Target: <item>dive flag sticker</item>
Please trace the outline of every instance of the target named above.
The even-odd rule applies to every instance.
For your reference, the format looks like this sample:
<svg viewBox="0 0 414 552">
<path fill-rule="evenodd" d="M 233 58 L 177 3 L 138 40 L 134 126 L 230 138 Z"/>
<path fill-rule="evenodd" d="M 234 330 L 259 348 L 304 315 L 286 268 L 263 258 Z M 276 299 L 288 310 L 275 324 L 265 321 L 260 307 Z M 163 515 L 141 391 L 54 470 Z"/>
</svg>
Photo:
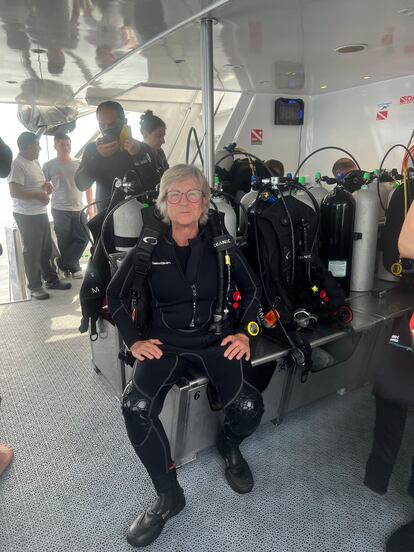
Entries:
<svg viewBox="0 0 414 552">
<path fill-rule="evenodd" d="M 376 116 L 376 120 L 386 120 L 388 117 L 388 113 L 390 105 L 391 107 L 391 102 L 386 102 L 388 103 L 382 103 L 378 104 L 378 110 Z"/>
<path fill-rule="evenodd" d="M 388 115 L 388 111 L 379 111 L 376 116 L 376 120 L 383 120 L 387 119 Z"/>
<path fill-rule="evenodd" d="M 254 145 L 261 145 L 263 141 L 263 129 L 251 129 L 251 144 Z"/>
<path fill-rule="evenodd" d="M 401 96 L 400 99 L 400 105 L 403 104 L 410 104 L 414 103 L 414 96 L 408 95 L 410 96 Z"/>
</svg>

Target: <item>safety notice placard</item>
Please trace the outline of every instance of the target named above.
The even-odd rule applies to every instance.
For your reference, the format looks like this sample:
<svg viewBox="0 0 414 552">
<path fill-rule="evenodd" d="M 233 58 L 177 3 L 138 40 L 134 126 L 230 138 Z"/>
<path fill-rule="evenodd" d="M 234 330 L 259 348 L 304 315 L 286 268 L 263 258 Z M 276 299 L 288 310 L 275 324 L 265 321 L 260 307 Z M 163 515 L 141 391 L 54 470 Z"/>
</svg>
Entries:
<svg viewBox="0 0 414 552">
<path fill-rule="evenodd" d="M 251 133 L 250 131 L 251 137 L 251 144 L 254 145 L 261 145 L 263 141 L 263 129 L 251 129 Z"/>
</svg>

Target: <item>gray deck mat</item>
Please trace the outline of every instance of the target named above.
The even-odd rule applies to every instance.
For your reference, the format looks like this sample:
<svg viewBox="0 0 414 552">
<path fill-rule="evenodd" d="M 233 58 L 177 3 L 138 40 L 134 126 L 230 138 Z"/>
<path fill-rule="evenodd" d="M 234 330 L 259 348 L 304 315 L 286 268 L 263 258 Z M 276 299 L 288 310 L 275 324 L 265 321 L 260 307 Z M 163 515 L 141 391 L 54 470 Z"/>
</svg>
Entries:
<svg viewBox="0 0 414 552">
<path fill-rule="evenodd" d="M 80 284 L 75 281 L 74 292 L 55 292 L 49 301 L 0 306 L 0 390 L 3 400 L 0 409 L 0 441 L 13 445 L 16 455 L 14 464 L 0 479 L 0 549 L 4 552 L 107 552 L 133 550 L 124 539 L 128 524 L 154 497 L 149 480 L 127 439 L 118 402 L 103 381 L 91 368 L 88 338 L 78 334 L 79 308 L 76 292 Z M 222 462 L 213 449 L 203 452 L 196 461 L 179 470 L 179 479 L 187 496 L 187 508 L 169 522 L 159 539 L 145 550 L 177 552 L 197 551 L 348 552 L 380 552 L 387 536 L 399 525 L 414 517 L 413 503 L 406 493 L 414 444 L 414 431 L 410 423 L 388 494 L 384 497 L 376 496 L 362 485 L 364 465 L 370 448 L 373 418 L 373 401 L 368 387 L 344 396 L 335 395 L 289 415 L 279 428 L 266 423 L 241 447 L 255 474 L 255 488 L 251 494 L 238 496 L 225 484 Z"/>
</svg>

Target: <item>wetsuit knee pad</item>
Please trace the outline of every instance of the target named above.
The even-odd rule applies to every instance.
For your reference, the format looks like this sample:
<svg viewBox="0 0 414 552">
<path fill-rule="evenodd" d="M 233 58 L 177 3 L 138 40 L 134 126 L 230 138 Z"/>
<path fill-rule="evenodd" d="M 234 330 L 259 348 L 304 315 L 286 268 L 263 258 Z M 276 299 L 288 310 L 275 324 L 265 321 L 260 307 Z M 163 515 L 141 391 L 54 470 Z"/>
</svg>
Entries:
<svg viewBox="0 0 414 552">
<path fill-rule="evenodd" d="M 246 436 L 253 432 L 258 425 L 263 414 L 264 410 L 263 400 L 261 395 L 255 388 L 245 385 L 242 390 L 237 396 L 225 409 L 226 418 L 232 427 L 232 431 L 242 436 Z"/>
<path fill-rule="evenodd" d="M 122 412 L 125 418 L 134 418 L 135 422 L 142 426 L 150 426 L 150 420 L 149 420 L 151 401 L 135 388 L 133 381 L 130 381 L 125 388 L 121 400 L 121 404 Z"/>
</svg>

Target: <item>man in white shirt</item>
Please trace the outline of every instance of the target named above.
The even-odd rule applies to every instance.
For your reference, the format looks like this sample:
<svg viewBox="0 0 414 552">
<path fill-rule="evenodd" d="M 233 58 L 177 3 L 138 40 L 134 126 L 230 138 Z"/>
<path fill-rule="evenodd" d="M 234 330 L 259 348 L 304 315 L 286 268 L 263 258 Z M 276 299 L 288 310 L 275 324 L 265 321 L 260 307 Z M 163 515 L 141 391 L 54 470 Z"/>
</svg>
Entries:
<svg viewBox="0 0 414 552">
<path fill-rule="evenodd" d="M 19 154 L 13 162 L 10 174 L 8 178 L 9 182 L 10 194 L 13 199 L 13 214 L 22 237 L 25 269 L 31 296 L 36 299 L 49 299 L 49 293 L 43 288 L 42 277 L 46 283 L 46 288 L 51 289 L 63 290 L 72 287 L 69 282 L 60 281 L 50 259 L 52 250 L 51 232 L 46 208 L 52 188 L 50 182 L 45 182 L 45 178 L 37 160 L 40 152 L 40 146 L 37 136 L 30 132 L 23 132 L 18 138 Z"/>
<path fill-rule="evenodd" d="M 69 277 L 71 273 L 73 278 L 82 278 L 82 273 L 79 261 L 87 244 L 88 239 L 80 221 L 80 213 L 83 208 L 82 193 L 76 188 L 74 176 L 80 164 L 79 160 L 71 158 L 71 140 L 69 136 L 63 133 L 57 133 L 54 138 L 54 146 L 57 152 L 57 157 L 43 164 L 43 172 L 47 181 L 51 182 L 53 187 L 51 203 L 53 220 L 60 253 L 60 257 L 57 262 L 59 268 Z"/>
</svg>

